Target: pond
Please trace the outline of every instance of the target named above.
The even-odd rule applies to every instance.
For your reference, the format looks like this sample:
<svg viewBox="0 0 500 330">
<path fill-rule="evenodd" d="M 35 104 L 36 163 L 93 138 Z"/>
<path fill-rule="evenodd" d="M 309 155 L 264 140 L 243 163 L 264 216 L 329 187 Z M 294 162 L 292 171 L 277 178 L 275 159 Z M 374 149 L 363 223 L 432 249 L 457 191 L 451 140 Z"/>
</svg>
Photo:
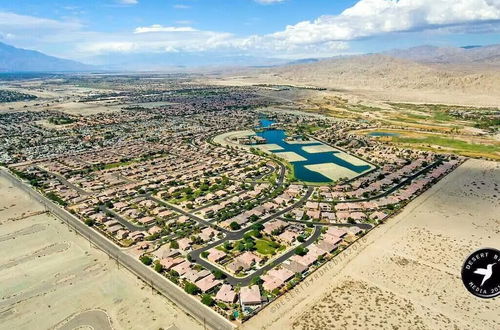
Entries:
<svg viewBox="0 0 500 330">
<path fill-rule="evenodd" d="M 344 151 L 331 148 L 319 141 L 304 142 L 298 143 L 289 143 L 285 140 L 287 136 L 284 130 L 276 129 L 268 129 L 256 134 L 267 139 L 267 144 L 280 146 L 270 152 L 279 156 L 284 153 L 294 153 L 293 157 L 300 160 L 295 161 L 289 160 L 294 168 L 295 176 L 297 180 L 314 183 L 327 183 L 332 182 L 334 175 L 324 172 L 323 173 L 306 168 L 306 166 L 316 165 L 323 166 L 327 163 L 331 163 L 335 165 L 334 170 L 336 168 L 344 174 L 343 167 L 356 176 L 370 170 L 373 166 L 361 160 L 356 158 L 357 165 L 341 158 L 355 158 L 347 155 Z M 269 128 L 275 122 L 267 119 L 260 120 L 261 128 Z M 310 150 L 316 148 L 306 148 L 313 146 L 317 147 L 314 152 L 308 152 L 303 149 Z M 322 148 L 331 149 L 325 152 L 321 152 Z"/>
</svg>

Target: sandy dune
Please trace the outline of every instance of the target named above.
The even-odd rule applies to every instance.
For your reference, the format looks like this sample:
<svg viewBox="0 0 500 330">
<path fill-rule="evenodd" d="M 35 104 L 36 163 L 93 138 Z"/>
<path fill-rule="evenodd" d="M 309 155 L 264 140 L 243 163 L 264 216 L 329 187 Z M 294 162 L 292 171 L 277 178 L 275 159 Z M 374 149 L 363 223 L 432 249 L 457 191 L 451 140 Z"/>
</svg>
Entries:
<svg viewBox="0 0 500 330">
<path fill-rule="evenodd" d="M 278 300 L 244 325 L 244 329 L 324 329 L 328 328 L 351 329 L 454 329 L 498 329 L 500 317 L 500 299 L 486 300 L 475 298 L 465 290 L 460 278 L 460 272 L 463 261 L 472 251 L 485 246 L 498 246 L 500 239 L 500 164 L 477 160 L 470 160 L 410 204 L 398 215 L 370 233 L 295 289 Z"/>
</svg>

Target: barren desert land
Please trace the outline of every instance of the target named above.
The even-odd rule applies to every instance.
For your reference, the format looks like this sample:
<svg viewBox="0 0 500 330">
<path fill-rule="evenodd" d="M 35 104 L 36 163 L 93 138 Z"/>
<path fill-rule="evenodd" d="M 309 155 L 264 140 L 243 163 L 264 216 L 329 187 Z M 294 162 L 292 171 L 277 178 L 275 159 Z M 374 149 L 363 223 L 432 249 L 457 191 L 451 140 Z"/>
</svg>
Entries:
<svg viewBox="0 0 500 330">
<path fill-rule="evenodd" d="M 118 266 L 115 261 L 99 250 L 95 249 L 86 239 L 78 235 L 59 220 L 44 212 L 43 206 L 32 200 L 26 194 L 14 187 L 5 178 L 0 179 L 0 248 L 3 252 L 0 257 L 0 329 L 130 329 L 141 329 L 146 323 L 148 329 L 201 329 L 202 325 L 187 315 L 162 296 L 152 292 L 151 288 L 126 270 Z"/>
<path fill-rule="evenodd" d="M 500 167 L 498 163 L 479 160 L 468 160 L 455 171 L 408 205 L 401 213 L 375 229 L 336 258 L 328 263 L 293 290 L 277 300 L 244 325 L 243 329 L 364 329 L 368 328 L 394 329 L 498 329 L 500 317 L 500 299 L 479 299 L 468 293 L 461 282 L 460 273 L 463 262 L 470 253 L 482 247 L 495 246 L 500 240 L 500 201 Z"/>
</svg>

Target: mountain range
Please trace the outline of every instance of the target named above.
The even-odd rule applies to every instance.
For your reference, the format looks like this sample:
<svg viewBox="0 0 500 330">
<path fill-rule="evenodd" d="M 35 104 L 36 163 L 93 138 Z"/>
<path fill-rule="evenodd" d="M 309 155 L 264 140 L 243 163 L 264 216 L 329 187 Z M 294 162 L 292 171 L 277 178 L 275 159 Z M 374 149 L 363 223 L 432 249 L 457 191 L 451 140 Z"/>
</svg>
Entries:
<svg viewBox="0 0 500 330">
<path fill-rule="evenodd" d="M 70 60 L 62 59 L 55 57 L 49 56 L 37 51 L 23 49 L 14 47 L 0 42 L 0 72 L 70 72 L 95 70 L 94 67 Z"/>
<path fill-rule="evenodd" d="M 326 59 L 308 58 L 291 61 L 283 59 L 273 58 L 255 57 L 247 55 L 229 55 L 223 56 L 219 54 L 201 53 L 123 54 L 119 56 L 114 55 L 102 55 L 91 59 L 93 63 L 98 64 L 94 66 L 46 55 L 37 51 L 18 48 L 0 42 L 0 72 L 71 72 L 101 70 L 154 71 L 168 70 L 172 71 L 200 67 L 285 67 L 290 71 L 296 71 L 303 65 L 310 65 L 316 67 L 326 66 L 325 72 L 329 72 L 328 65 L 336 61 L 340 63 L 357 62 L 366 60 L 362 67 L 369 65 L 386 65 L 379 58 L 359 55 L 343 56 Z M 414 64 L 428 64 L 469 66 L 478 67 L 500 67 L 500 45 L 455 47 L 439 47 L 426 45 L 407 49 L 396 49 L 377 54 L 382 57 L 408 61 Z M 405 65 L 399 65 L 397 61 L 391 64 L 406 70 Z M 352 73 L 360 70 L 355 66 L 348 69 Z M 377 71 L 381 68 L 373 68 Z"/>
<path fill-rule="evenodd" d="M 452 47 L 441 47 L 427 45 L 405 49 L 397 49 L 385 52 L 383 54 L 393 57 L 405 59 L 417 62 L 426 63 L 451 64 L 462 64 L 489 65 L 500 66 L 500 45 L 478 46 Z"/>
</svg>

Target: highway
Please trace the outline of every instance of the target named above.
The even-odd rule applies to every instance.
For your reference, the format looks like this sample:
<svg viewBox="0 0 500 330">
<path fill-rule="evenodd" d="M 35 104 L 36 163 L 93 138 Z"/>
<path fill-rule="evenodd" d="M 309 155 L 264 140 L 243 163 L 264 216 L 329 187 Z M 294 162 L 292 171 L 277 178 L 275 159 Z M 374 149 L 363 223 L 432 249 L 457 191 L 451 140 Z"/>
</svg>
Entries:
<svg viewBox="0 0 500 330">
<path fill-rule="evenodd" d="M 203 324 L 212 329 L 233 329 L 234 325 L 226 319 L 193 297 L 185 293 L 183 289 L 172 283 L 167 279 L 149 267 L 144 266 L 139 260 L 127 254 L 104 236 L 86 225 L 80 220 L 33 189 L 26 183 L 21 181 L 7 170 L 4 168 L 0 168 L 0 176 L 6 178 L 15 186 L 28 194 L 34 199 L 43 205 L 54 215 L 69 224 L 78 233 L 90 241 L 98 248 L 114 259 L 120 264 L 147 283 L 160 293 L 169 299 Z"/>
</svg>

